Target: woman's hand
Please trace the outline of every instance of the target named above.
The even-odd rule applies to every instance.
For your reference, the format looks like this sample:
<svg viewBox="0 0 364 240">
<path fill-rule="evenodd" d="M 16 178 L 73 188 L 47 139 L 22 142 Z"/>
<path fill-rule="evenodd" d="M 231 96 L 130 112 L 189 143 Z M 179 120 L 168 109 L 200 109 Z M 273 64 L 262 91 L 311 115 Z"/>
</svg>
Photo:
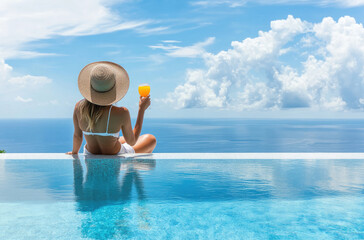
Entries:
<svg viewBox="0 0 364 240">
<path fill-rule="evenodd" d="M 71 151 L 66 153 L 68 155 L 77 155 L 79 153 L 74 153 Z"/>
<path fill-rule="evenodd" d="M 144 111 L 150 106 L 151 102 L 150 95 L 146 96 L 148 97 L 144 97 L 140 96 L 139 106 L 139 110 L 143 110 Z"/>
</svg>

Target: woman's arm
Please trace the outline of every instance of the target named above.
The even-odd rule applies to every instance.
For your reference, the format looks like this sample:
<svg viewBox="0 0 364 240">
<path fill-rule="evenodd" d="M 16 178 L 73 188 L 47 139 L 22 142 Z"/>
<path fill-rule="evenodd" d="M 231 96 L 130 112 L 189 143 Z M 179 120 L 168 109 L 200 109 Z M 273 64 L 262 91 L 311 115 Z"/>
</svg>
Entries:
<svg viewBox="0 0 364 240">
<path fill-rule="evenodd" d="M 73 143 L 73 148 L 72 152 L 67 152 L 67 154 L 78 154 L 79 151 L 82 144 L 83 136 L 82 130 L 80 129 L 77 114 L 77 109 L 78 103 L 77 103 L 74 110 L 73 117 L 74 128 Z"/>
<path fill-rule="evenodd" d="M 126 108 L 125 110 L 125 114 L 124 121 L 121 128 L 124 138 L 127 143 L 132 146 L 136 143 L 141 133 L 145 110 L 150 106 L 151 102 L 150 100 L 150 96 L 144 98 L 140 96 L 139 109 L 137 119 L 134 129 L 132 129 L 131 122 L 130 114 L 128 110 Z"/>
</svg>

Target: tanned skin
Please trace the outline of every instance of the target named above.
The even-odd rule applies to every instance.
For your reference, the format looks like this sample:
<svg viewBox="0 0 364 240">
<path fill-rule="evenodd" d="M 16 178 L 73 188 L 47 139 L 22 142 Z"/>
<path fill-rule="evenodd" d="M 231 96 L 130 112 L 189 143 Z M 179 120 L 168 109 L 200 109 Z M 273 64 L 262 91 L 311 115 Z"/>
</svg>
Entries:
<svg viewBox="0 0 364 240">
<path fill-rule="evenodd" d="M 128 109 L 124 107 L 119 107 L 113 106 L 111 110 L 108 133 L 116 133 L 122 130 L 123 137 L 116 138 L 111 136 L 100 136 L 84 135 L 87 143 L 87 150 L 93 154 L 113 155 L 119 152 L 122 144 L 125 142 L 132 146 L 136 153 L 151 153 L 154 149 L 156 145 L 156 139 L 153 135 L 149 134 L 140 135 L 142 128 L 145 110 L 150 106 L 151 102 L 150 96 L 146 97 L 140 97 L 138 114 L 136 123 L 134 129 L 132 128 L 130 115 Z M 74 130 L 73 141 L 73 150 L 65 154 L 78 154 L 81 146 L 82 145 L 83 135 L 82 131 L 86 131 L 87 123 L 85 119 L 81 119 L 79 104 L 82 100 L 76 103 L 73 115 Z M 106 132 L 108 113 L 110 106 L 105 106 L 102 115 L 98 121 L 93 132 Z"/>
</svg>

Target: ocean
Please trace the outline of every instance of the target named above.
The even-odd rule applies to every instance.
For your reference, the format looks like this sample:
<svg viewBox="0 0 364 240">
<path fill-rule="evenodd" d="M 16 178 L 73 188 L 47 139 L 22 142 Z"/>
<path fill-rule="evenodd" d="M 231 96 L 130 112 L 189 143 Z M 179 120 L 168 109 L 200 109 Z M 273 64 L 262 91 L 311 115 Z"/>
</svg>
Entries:
<svg viewBox="0 0 364 240">
<path fill-rule="evenodd" d="M 155 151 L 160 153 L 177 152 L 364 152 L 364 120 L 337 120 L 329 119 L 325 120 L 267 119 L 145 119 L 141 134 L 150 133 L 157 137 L 157 146 Z M 0 119 L 0 150 L 4 150 L 9 153 L 55 153 L 72 151 L 73 124 L 72 119 Z"/>
</svg>

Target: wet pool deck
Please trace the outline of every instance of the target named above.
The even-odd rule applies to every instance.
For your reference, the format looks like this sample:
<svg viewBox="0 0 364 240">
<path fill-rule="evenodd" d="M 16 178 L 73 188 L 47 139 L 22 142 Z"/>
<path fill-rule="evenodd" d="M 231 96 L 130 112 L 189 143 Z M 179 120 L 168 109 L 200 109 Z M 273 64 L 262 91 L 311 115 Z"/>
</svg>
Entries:
<svg viewBox="0 0 364 240">
<path fill-rule="evenodd" d="M 364 153 L 155 153 L 151 154 L 134 154 L 112 155 L 96 155 L 88 156 L 88 158 L 108 159 L 109 158 L 125 158 L 148 159 L 223 159 L 291 159 L 364 159 Z M 78 155 L 67 155 L 63 153 L 0 153 L 0 159 L 40 159 L 38 160 L 47 159 L 73 159 L 77 156 L 82 159 L 85 156 L 82 153 Z"/>
</svg>

